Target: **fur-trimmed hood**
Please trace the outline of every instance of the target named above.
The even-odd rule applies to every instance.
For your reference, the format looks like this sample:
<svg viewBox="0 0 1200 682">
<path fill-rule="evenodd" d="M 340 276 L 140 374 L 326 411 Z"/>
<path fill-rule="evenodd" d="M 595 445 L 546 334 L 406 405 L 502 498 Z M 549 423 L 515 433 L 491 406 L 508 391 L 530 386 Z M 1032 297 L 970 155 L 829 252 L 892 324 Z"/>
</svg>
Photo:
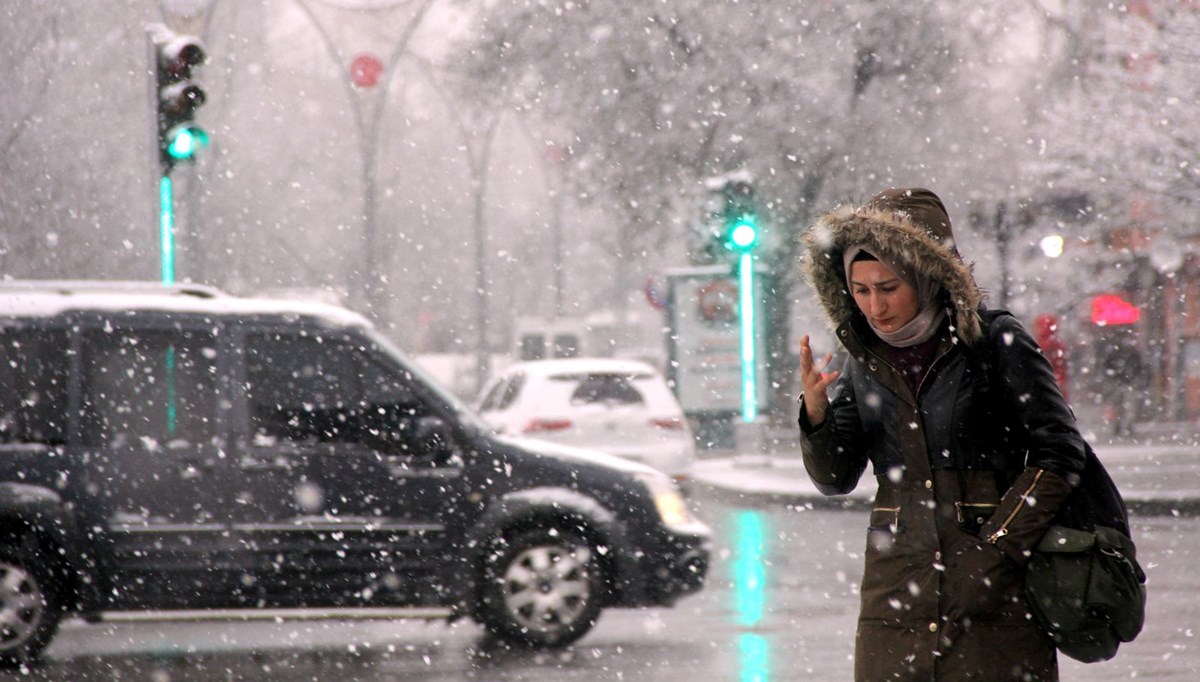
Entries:
<svg viewBox="0 0 1200 682">
<path fill-rule="evenodd" d="M 973 344 L 982 337 L 979 311 L 984 296 L 973 278 L 972 267 L 964 263 L 955 246 L 950 221 L 941 200 L 930 190 L 913 188 L 886 190 L 863 206 L 843 205 L 821 216 L 803 236 L 804 252 L 801 263 L 803 273 L 816 294 L 832 328 L 836 330 L 861 315 L 846 285 L 843 254 L 848 246 L 862 244 L 895 260 L 911 264 L 915 270 L 939 282 L 948 294 L 949 311 L 955 334 L 966 343 Z"/>
</svg>

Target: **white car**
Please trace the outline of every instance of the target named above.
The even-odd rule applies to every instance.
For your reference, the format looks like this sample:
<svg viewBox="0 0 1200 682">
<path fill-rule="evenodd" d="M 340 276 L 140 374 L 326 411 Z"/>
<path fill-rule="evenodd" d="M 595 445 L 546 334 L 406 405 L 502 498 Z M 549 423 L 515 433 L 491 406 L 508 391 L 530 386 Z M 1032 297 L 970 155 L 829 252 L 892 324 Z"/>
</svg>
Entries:
<svg viewBox="0 0 1200 682">
<path fill-rule="evenodd" d="M 690 475 L 695 453 L 694 441 L 682 410 L 661 374 L 650 365 L 636 361 L 593 358 L 566 359 L 523 362 L 510 366 L 482 392 L 477 408 L 484 420 L 500 433 L 527 437 L 596 450 L 643 463 L 663 471 L 682 481 Z"/>
</svg>

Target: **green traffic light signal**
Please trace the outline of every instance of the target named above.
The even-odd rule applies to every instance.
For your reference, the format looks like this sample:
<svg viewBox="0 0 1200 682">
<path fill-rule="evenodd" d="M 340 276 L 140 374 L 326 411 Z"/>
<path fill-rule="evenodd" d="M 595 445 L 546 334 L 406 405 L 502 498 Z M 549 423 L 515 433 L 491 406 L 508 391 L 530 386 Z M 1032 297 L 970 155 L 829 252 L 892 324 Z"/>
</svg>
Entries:
<svg viewBox="0 0 1200 682">
<path fill-rule="evenodd" d="M 177 162 L 194 160 L 199 148 L 208 144 L 208 134 L 194 124 L 195 113 L 206 101 L 207 95 L 195 78 L 195 69 L 207 61 L 207 52 L 200 40 L 194 36 L 178 33 L 161 24 L 151 24 L 147 28 L 154 52 L 153 62 L 154 92 L 160 162 L 163 175 L 170 174 Z"/>
<path fill-rule="evenodd" d="M 168 135 L 167 147 L 166 151 L 170 158 L 176 160 L 187 160 L 192 159 L 199 148 L 208 146 L 210 140 L 206 131 L 198 126 L 190 125 L 175 127 Z"/>
<path fill-rule="evenodd" d="M 758 239 L 758 228 L 754 216 L 743 215 L 732 223 L 728 232 L 728 244 L 731 249 L 741 252 L 748 251 L 756 246 Z"/>
</svg>

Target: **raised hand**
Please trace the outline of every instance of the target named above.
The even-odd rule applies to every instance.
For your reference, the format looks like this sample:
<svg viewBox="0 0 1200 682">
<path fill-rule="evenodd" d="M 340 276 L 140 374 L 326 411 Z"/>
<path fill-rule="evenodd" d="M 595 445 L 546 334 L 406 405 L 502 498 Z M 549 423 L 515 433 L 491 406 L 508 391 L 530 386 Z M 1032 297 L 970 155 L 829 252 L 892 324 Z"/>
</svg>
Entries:
<svg viewBox="0 0 1200 682">
<path fill-rule="evenodd" d="M 838 377 L 840 372 L 836 371 L 824 372 L 832 360 L 832 354 L 828 353 L 822 358 L 820 364 L 815 362 L 810 343 L 809 335 L 805 334 L 800 338 L 800 372 L 802 381 L 804 398 L 803 403 L 809 423 L 814 427 L 824 422 L 829 403 L 826 390 Z"/>
</svg>

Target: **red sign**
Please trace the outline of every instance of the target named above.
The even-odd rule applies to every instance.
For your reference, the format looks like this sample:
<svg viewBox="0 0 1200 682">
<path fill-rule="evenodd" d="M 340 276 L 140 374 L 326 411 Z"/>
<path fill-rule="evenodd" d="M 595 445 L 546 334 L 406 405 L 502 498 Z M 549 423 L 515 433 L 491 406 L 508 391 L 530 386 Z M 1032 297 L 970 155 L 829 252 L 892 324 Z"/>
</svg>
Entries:
<svg viewBox="0 0 1200 682">
<path fill-rule="evenodd" d="M 384 69 L 382 62 L 375 55 L 368 53 L 359 53 L 352 61 L 349 69 L 349 73 L 353 84 L 358 87 L 365 88 L 377 85 Z"/>
<path fill-rule="evenodd" d="M 726 279 L 716 279 L 701 287 L 698 292 L 698 308 L 702 319 L 709 323 L 722 322 L 729 323 L 737 320 L 738 286 L 733 282 Z"/>
<path fill-rule="evenodd" d="M 1099 326 L 1122 325 L 1129 325 L 1136 324 L 1140 318 L 1140 311 L 1137 306 L 1115 294 L 1101 294 L 1093 297 L 1091 303 L 1092 312 L 1091 317 L 1093 323 Z"/>
</svg>

